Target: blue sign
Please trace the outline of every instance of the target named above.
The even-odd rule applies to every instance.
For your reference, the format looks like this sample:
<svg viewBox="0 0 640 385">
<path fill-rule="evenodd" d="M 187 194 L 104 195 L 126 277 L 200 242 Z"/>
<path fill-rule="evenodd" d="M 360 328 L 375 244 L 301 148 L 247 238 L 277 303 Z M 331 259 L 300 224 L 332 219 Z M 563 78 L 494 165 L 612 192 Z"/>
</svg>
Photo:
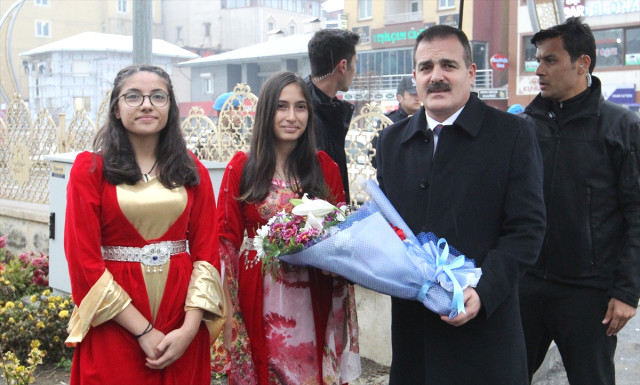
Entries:
<svg viewBox="0 0 640 385">
<path fill-rule="evenodd" d="M 622 104 L 632 104 L 636 103 L 635 98 L 635 84 L 622 84 L 617 86 L 609 87 L 603 86 L 603 95 L 605 99 L 615 103 Z"/>
</svg>

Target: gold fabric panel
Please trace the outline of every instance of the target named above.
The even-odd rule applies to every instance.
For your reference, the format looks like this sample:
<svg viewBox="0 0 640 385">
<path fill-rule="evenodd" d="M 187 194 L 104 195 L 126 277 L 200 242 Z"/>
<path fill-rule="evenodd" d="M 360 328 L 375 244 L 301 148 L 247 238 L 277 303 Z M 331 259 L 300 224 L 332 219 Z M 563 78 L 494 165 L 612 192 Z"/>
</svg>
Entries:
<svg viewBox="0 0 640 385">
<path fill-rule="evenodd" d="M 131 299 L 127 293 L 114 281 L 113 277 L 109 271 L 105 270 L 103 274 L 92 287 L 79 305 L 76 305 L 70 319 L 67 329 L 69 335 L 65 342 L 66 345 L 71 347 L 82 341 L 91 326 L 97 326 L 113 318 L 121 312 L 131 303 Z"/>
<path fill-rule="evenodd" d="M 219 273 L 209 262 L 203 261 L 196 261 L 193 265 L 193 269 L 185 306 L 186 311 L 197 309 L 204 309 L 204 314 L 203 319 L 208 329 L 211 343 L 216 339 L 224 324 L 225 303 L 221 280 Z"/>
<path fill-rule="evenodd" d="M 147 272 L 147 266 L 141 263 L 141 267 L 146 287 L 153 322 L 155 323 L 157 314 L 163 295 L 167 279 L 171 261 L 170 258 L 165 264 L 161 266 L 162 271 L 152 272 Z"/>
<path fill-rule="evenodd" d="M 124 184 L 118 185 L 116 189 L 119 206 L 128 220 L 138 231 L 145 240 L 157 239 L 164 235 L 169 228 L 184 211 L 188 200 L 186 189 L 181 187 L 170 190 L 164 187 L 157 178 L 153 177 L 149 182 L 140 181 L 134 186 Z"/>
</svg>

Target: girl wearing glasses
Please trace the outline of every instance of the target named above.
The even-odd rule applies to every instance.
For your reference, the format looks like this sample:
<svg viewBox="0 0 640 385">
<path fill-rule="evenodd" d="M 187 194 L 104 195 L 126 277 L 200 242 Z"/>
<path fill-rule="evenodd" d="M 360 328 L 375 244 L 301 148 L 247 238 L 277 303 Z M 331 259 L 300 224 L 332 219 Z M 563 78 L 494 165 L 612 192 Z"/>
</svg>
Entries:
<svg viewBox="0 0 640 385">
<path fill-rule="evenodd" d="M 117 75 L 111 97 L 108 120 L 98 133 L 94 142 L 95 152 L 84 152 L 78 155 L 72 168 L 68 186 L 65 231 L 65 249 L 76 308 L 70 321 L 67 345 L 76 345 L 71 374 L 71 384 L 189 384 L 208 385 L 210 381 L 210 344 L 221 328 L 224 302 L 219 274 L 220 264 L 215 224 L 215 201 L 208 171 L 187 149 L 180 130 L 178 108 L 168 74 L 159 67 L 140 65 L 123 68 Z"/>
<path fill-rule="evenodd" d="M 316 150 L 310 94 L 304 80 L 289 72 L 281 72 L 271 76 L 261 88 L 249 153 L 237 152 L 227 166 L 221 185 L 218 206 L 218 227 L 222 259 L 226 262 L 225 287 L 232 294 L 234 317 L 229 316 L 224 335 L 230 358 L 228 370 L 230 385 L 306 384 L 339 385 L 357 378 L 361 372 L 358 352 L 358 334 L 353 287 L 340 277 L 333 277 L 313 268 L 297 267 L 281 263 L 277 274 L 265 272 L 251 241 L 259 228 L 267 223 L 271 217 L 282 210 L 291 211 L 290 198 L 300 198 L 305 193 L 338 204 L 346 200 L 338 166 L 326 153 Z"/>
</svg>

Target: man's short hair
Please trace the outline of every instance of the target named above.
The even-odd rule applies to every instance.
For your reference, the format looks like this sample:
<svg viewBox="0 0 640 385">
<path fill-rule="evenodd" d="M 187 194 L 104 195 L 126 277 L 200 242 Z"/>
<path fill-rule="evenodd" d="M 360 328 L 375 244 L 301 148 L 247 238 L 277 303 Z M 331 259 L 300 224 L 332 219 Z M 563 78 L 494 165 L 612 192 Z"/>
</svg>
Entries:
<svg viewBox="0 0 640 385">
<path fill-rule="evenodd" d="M 563 47 L 569 54 L 572 63 L 579 59 L 583 55 L 587 55 L 592 59 L 589 68 L 589 73 L 592 73 L 596 64 L 596 48 L 595 39 L 591 30 L 588 24 L 584 23 L 582 17 L 572 17 L 567 19 L 564 23 L 556 25 L 547 29 L 543 29 L 532 36 L 531 43 L 537 47 L 542 42 L 551 38 L 560 37 L 563 43 Z"/>
<path fill-rule="evenodd" d="M 413 52 L 414 67 L 416 64 L 416 52 L 419 44 L 424 41 L 426 42 L 430 42 L 437 39 L 444 39 L 453 36 L 457 38 L 463 47 L 464 51 L 464 61 L 467 68 L 473 63 L 470 45 L 469 41 L 466 35 L 462 30 L 446 25 L 437 25 L 428 28 L 420 33 L 416 40 Z"/>
<path fill-rule="evenodd" d="M 358 44 L 360 37 L 357 33 L 348 30 L 336 29 L 326 29 L 316 32 L 308 44 L 308 53 L 311 69 L 311 75 L 315 77 L 325 75 L 331 73 L 339 62 L 345 58 L 349 64 L 356 53 L 356 45 Z"/>
</svg>

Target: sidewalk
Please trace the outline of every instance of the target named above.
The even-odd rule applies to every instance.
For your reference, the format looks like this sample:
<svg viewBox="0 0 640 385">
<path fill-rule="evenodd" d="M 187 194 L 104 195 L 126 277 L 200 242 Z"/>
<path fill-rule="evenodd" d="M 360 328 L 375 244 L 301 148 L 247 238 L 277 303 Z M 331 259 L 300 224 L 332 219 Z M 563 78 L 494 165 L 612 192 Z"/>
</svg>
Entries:
<svg viewBox="0 0 640 385">
<path fill-rule="evenodd" d="M 640 383 L 640 314 L 636 314 L 622 330 L 618 336 L 618 343 L 615 357 L 616 373 L 616 385 L 635 385 Z M 559 354 L 554 344 L 549 351 L 543 365 L 534 376 L 533 385 L 564 385 L 568 384 L 566 374 Z"/>
</svg>

